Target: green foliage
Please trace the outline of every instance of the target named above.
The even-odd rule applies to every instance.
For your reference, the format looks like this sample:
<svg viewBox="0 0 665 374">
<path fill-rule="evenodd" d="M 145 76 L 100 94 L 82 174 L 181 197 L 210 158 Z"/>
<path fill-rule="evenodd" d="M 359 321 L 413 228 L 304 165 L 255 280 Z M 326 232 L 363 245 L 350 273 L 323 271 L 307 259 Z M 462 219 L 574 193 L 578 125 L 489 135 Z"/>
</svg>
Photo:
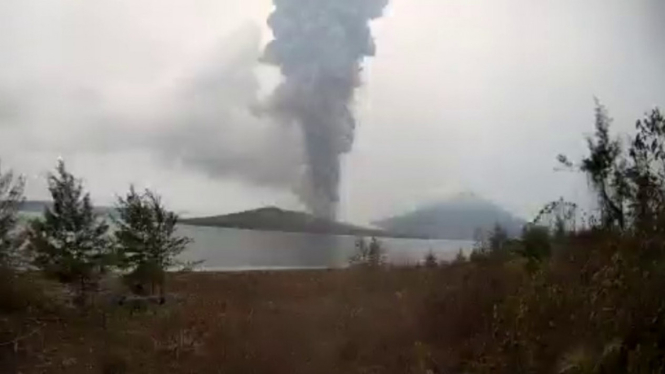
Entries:
<svg viewBox="0 0 665 374">
<path fill-rule="evenodd" d="M 54 277 L 64 283 L 74 283 L 78 285 L 81 292 L 101 273 L 105 272 L 110 260 L 110 248 L 107 233 L 109 226 L 94 212 L 89 194 L 85 193 L 81 182 L 68 172 L 63 161 L 59 161 L 56 171 L 48 176 L 48 187 L 53 200 L 53 206 L 46 208 L 42 218 L 32 221 L 28 231 L 29 246 L 34 258 L 34 264 L 48 275 Z"/>
<path fill-rule="evenodd" d="M 551 252 L 551 239 L 549 230 L 545 227 L 533 226 L 528 226 L 524 228 L 521 239 L 521 246 L 516 251 L 521 257 L 525 258 L 531 262 L 541 262 L 550 256 Z"/>
<path fill-rule="evenodd" d="M 589 232 L 568 233 L 565 249 L 541 260 L 535 268 L 524 268 L 515 260 L 470 262 L 447 267 L 433 289 L 433 303 L 427 309 L 426 328 L 432 335 L 427 342 L 433 351 L 442 353 L 435 360 L 448 363 L 452 372 L 521 373 L 559 372 L 564 373 L 656 373 L 665 370 L 665 302 L 661 296 L 665 285 L 665 256 L 661 255 L 649 263 L 643 262 L 641 252 L 650 250 L 643 245 L 644 238 L 617 233 Z M 547 231 L 539 227 L 537 237 L 544 238 Z M 530 241 L 522 237 L 522 243 Z"/>
<path fill-rule="evenodd" d="M 496 224 L 493 231 L 490 235 L 489 240 L 489 251 L 493 253 L 505 252 L 505 250 L 509 241 L 508 235 L 505 229 L 504 229 L 498 224 Z"/>
<path fill-rule="evenodd" d="M 595 125 L 596 131 L 593 137 L 588 138 L 589 155 L 581 160 L 580 165 L 575 165 L 564 156 L 559 156 L 559 161 L 569 167 L 576 167 L 587 176 L 596 194 L 600 209 L 600 224 L 603 229 L 615 229 L 637 232 L 648 235 L 665 231 L 665 165 L 665 119 L 659 109 L 654 109 L 641 120 L 636 121 L 636 133 L 626 145 L 609 134 L 611 120 L 605 107 L 597 103 Z"/>
<path fill-rule="evenodd" d="M 481 232 L 477 233 L 475 247 L 469 257 L 470 261 L 501 260 L 505 260 L 511 257 L 517 242 L 509 237 L 507 231 L 498 224 L 495 224 L 494 229 L 484 236 Z"/>
<path fill-rule="evenodd" d="M 17 212 L 20 204 L 23 200 L 24 180 L 22 177 L 16 178 L 11 170 L 5 173 L 0 172 L 0 267 L 11 268 L 15 267 L 18 255 L 17 250 L 20 244 L 19 237 L 16 232 L 17 216 Z"/>
<path fill-rule="evenodd" d="M 430 343 L 431 349 L 449 353 L 437 358 L 449 361 L 454 372 L 529 373 L 543 372 L 574 373 L 653 373 L 665 371 L 665 306 L 661 293 L 665 286 L 665 254 L 663 238 L 665 217 L 665 121 L 657 108 L 636 124 L 636 133 L 630 142 L 623 143 L 609 135 L 610 120 L 604 108 L 598 104 L 596 111 L 596 133 L 588 141 L 589 155 L 577 166 L 562 156 L 559 160 L 569 167 L 576 167 L 587 175 L 598 200 L 600 211 L 599 220 L 582 227 L 576 226 L 577 205 L 561 200 L 548 204 L 524 230 L 519 240 L 507 239 L 497 230 L 477 247 L 468 263 L 449 268 L 450 272 L 461 272 L 458 283 L 448 289 L 430 318 L 445 327 Z M 452 312 L 474 318 L 474 322 L 457 335 L 451 335 L 464 318 L 450 318 Z M 460 347 L 451 356 L 449 346 Z M 450 319 L 457 321 L 455 325 L 446 325 Z M 507 251 L 519 257 L 501 255 Z"/>
<path fill-rule="evenodd" d="M 454 264 L 459 264 L 463 263 L 467 261 L 467 257 L 465 255 L 462 249 L 463 248 L 460 248 L 457 253 L 454 260 L 453 261 Z"/>
<path fill-rule="evenodd" d="M 665 152 L 664 148 L 665 138 L 665 119 L 658 109 L 654 109 L 645 119 L 637 121 L 636 126 L 637 132 L 630 145 L 628 166 L 625 172 L 625 176 L 630 189 L 630 199 L 628 203 L 628 208 L 632 213 L 632 222 L 635 229 L 643 233 L 651 234 L 662 230 L 662 225 L 665 221 L 665 189 Z"/>
<path fill-rule="evenodd" d="M 356 241 L 356 254 L 351 258 L 350 262 L 352 266 L 361 265 L 359 266 L 378 267 L 384 265 L 386 261 L 385 256 L 385 250 L 382 243 L 376 238 L 372 237 L 368 244 L 364 238 L 358 238 Z"/>
<path fill-rule="evenodd" d="M 118 252 L 119 265 L 130 272 L 129 278 L 138 283 L 143 284 L 151 283 L 153 292 L 156 285 L 163 285 L 165 271 L 177 264 L 176 257 L 184 250 L 191 239 L 176 235 L 176 226 L 179 218 L 175 213 L 168 211 L 162 203 L 160 197 L 148 190 L 139 195 L 132 185 L 126 196 L 118 198 L 117 207 L 118 216 L 114 219 L 118 227 L 115 233 Z"/>
<path fill-rule="evenodd" d="M 425 267 L 430 268 L 436 268 L 439 264 L 439 262 L 435 254 L 431 251 L 429 251 L 426 255 L 424 259 L 424 263 Z"/>
<path fill-rule="evenodd" d="M 622 230 L 625 225 L 625 219 L 624 202 L 627 197 L 627 188 L 625 180 L 622 176 L 625 170 L 625 163 L 622 157 L 622 148 L 619 140 L 610 138 L 609 128 L 612 121 L 607 112 L 606 108 L 597 101 L 595 121 L 596 132 L 594 138 L 587 138 L 590 155 L 582 160 L 580 170 L 588 175 L 590 181 L 598 196 L 599 203 L 601 207 L 601 221 L 606 228 L 616 225 Z"/>
</svg>

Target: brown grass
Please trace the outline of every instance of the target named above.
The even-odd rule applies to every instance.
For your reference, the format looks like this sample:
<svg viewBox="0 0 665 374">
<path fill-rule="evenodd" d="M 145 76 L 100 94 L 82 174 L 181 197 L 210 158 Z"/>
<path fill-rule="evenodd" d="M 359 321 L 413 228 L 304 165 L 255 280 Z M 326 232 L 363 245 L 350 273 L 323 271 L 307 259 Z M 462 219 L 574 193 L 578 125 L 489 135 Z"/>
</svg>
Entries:
<svg viewBox="0 0 665 374">
<path fill-rule="evenodd" d="M 20 344 L 17 354 L 24 358 L 20 367 L 22 373 L 157 372 L 180 373 L 329 373 L 419 372 L 423 353 L 419 351 L 419 315 L 430 272 L 412 269 L 396 270 L 369 270 L 268 272 L 242 273 L 193 273 L 172 275 L 169 291 L 185 296 L 181 304 L 153 307 L 151 311 L 130 317 L 127 310 L 118 310 L 109 315 L 104 329 L 100 313 L 91 313 L 85 317 L 75 316 L 45 325 L 39 333 Z"/>
<path fill-rule="evenodd" d="M 516 256 L 479 256 L 474 261 L 451 264 L 436 268 L 383 268 L 361 267 L 348 270 L 228 273 L 187 273 L 170 275 L 169 290 L 185 299 L 130 316 L 128 309 L 108 311 L 105 321 L 98 309 L 82 315 L 72 312 L 59 313 L 60 318 L 46 321 L 24 317 L 24 326 L 6 339 L 39 330 L 16 344 L 0 347 L 5 366 L 0 372 L 45 373 L 462 373 L 573 373 L 662 373 L 665 354 L 665 302 L 661 296 L 665 285 L 665 266 L 651 254 L 645 256 L 633 239 L 577 235 L 556 250 L 553 257 L 534 268 Z"/>
</svg>

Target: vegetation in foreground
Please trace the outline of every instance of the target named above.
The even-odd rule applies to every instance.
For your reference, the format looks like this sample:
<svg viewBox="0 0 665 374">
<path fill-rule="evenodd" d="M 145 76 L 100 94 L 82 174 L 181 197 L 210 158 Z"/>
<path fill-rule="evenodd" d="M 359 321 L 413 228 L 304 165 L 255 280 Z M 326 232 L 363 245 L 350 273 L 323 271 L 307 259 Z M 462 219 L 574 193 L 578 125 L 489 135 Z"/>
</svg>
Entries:
<svg viewBox="0 0 665 374">
<path fill-rule="evenodd" d="M 51 271 L 19 271 L 13 261 L 3 260 L 0 332 L 0 363 L 4 372 L 41 373 L 162 373 L 342 373 L 657 373 L 665 371 L 665 242 L 665 121 L 656 109 L 636 125 L 636 135 L 626 144 L 610 136 L 608 113 L 599 105 L 596 114 L 596 134 L 588 140 L 589 154 L 578 165 L 561 156 L 563 164 L 586 174 L 598 198 L 598 213 L 582 216 L 575 205 L 561 200 L 548 205 L 517 239 L 498 228 L 468 257 L 442 264 L 430 255 L 421 267 L 397 268 L 385 264 L 380 241 L 359 241 L 352 267 L 346 270 L 228 274 L 177 272 L 148 278 L 178 295 L 155 306 L 141 298 L 126 303 L 86 301 L 68 307 L 67 298 L 56 298 L 66 280 L 50 277 Z M 95 276 L 132 258 L 150 259 L 152 266 L 169 263 L 155 260 L 175 251 L 153 251 L 161 247 L 143 232 L 129 240 L 117 235 L 102 266 L 76 266 L 76 276 L 97 285 Z M 147 224 L 163 216 L 147 209 L 132 217 L 153 217 L 124 220 L 132 230 L 150 226 L 161 243 L 183 243 L 158 225 Z M 21 258 L 22 246 L 3 245 L 3 259 Z M 1 190 L 7 201 L 17 201 L 11 181 Z M 0 206 L 0 217 L 12 217 L 13 203 Z M 21 237 L 8 230 L 6 243 L 19 243 Z M 141 261 L 133 259 L 130 274 L 140 274 Z M 139 206 L 153 206 L 149 197 Z M 133 201 L 132 190 L 124 202 Z"/>
</svg>

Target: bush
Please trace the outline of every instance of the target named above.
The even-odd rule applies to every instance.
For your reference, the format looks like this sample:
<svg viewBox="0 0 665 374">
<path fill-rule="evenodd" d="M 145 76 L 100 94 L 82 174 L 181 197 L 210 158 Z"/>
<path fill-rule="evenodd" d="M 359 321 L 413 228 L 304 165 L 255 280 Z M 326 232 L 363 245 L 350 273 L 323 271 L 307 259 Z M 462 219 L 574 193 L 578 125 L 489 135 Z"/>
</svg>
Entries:
<svg viewBox="0 0 665 374">
<path fill-rule="evenodd" d="M 469 257 L 470 260 L 475 262 L 490 261 L 504 261 L 509 259 L 513 254 L 517 248 L 518 241 L 510 238 L 505 230 L 501 226 L 497 224 L 492 231 L 485 235 L 477 235 L 475 247 Z"/>
<path fill-rule="evenodd" d="M 596 112 L 596 135 L 589 140 L 589 156 L 584 158 L 579 169 L 587 174 L 600 204 L 600 217 L 589 219 L 589 226 L 578 232 L 574 224 L 575 205 L 561 201 L 550 204 L 538 215 L 553 215 L 553 236 L 548 226 L 538 226 L 539 218 L 525 228 L 520 240 L 509 239 L 498 230 L 476 247 L 469 263 L 458 263 L 448 266 L 437 283 L 446 285 L 432 290 L 422 321 L 430 352 L 434 352 L 436 361 L 445 362 L 451 372 L 520 373 L 558 372 L 563 373 L 653 373 L 665 371 L 665 303 L 661 295 L 665 285 L 665 244 L 662 233 L 665 214 L 665 179 L 662 173 L 665 168 L 665 120 L 656 109 L 636 125 L 637 134 L 627 148 L 609 135 L 609 117 L 600 105 Z"/>
<path fill-rule="evenodd" d="M 534 265 L 539 263 L 550 257 L 551 253 L 551 238 L 548 228 L 536 226 L 526 226 L 523 231 L 520 244 L 516 250 L 516 253 L 527 260 L 530 264 Z"/>
</svg>

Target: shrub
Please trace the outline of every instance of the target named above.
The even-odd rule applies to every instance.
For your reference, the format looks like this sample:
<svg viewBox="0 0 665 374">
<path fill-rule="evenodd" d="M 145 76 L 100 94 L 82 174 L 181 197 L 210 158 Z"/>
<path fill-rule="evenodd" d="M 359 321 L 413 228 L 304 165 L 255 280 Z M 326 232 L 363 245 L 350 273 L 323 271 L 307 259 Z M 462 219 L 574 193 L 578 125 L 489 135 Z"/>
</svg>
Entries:
<svg viewBox="0 0 665 374">
<path fill-rule="evenodd" d="M 480 243 L 471 255 L 472 262 L 448 266 L 439 283 L 447 286 L 433 288 L 423 322 L 430 351 L 437 352 L 436 361 L 446 363 L 451 372 L 520 373 L 558 372 L 563 373 L 653 373 L 665 371 L 665 303 L 661 295 L 665 285 L 665 244 L 662 233 L 665 214 L 665 176 L 665 121 L 657 109 L 637 124 L 637 134 L 627 148 L 609 135 L 609 119 L 603 107 L 596 110 L 596 135 L 589 140 L 589 156 L 583 159 L 579 169 L 587 174 L 600 204 L 600 218 L 591 217 L 589 226 L 580 231 L 574 224 L 576 205 L 561 200 L 546 206 L 534 223 L 526 227 L 519 241 L 508 239 L 497 230 L 490 239 Z M 540 216 L 553 216 L 552 226 L 541 226 Z"/>
<path fill-rule="evenodd" d="M 511 239 L 503 228 L 497 224 L 494 229 L 485 235 L 477 234 L 475 247 L 469 257 L 470 260 L 476 262 L 481 261 L 503 261 L 509 259 L 517 248 L 516 244 L 518 243 L 515 239 Z"/>
<path fill-rule="evenodd" d="M 551 251 L 551 238 L 548 228 L 536 226 L 526 226 L 523 231 L 520 244 L 516 250 L 516 252 L 522 257 L 526 259 L 533 264 L 541 262 L 550 257 Z"/>
</svg>

